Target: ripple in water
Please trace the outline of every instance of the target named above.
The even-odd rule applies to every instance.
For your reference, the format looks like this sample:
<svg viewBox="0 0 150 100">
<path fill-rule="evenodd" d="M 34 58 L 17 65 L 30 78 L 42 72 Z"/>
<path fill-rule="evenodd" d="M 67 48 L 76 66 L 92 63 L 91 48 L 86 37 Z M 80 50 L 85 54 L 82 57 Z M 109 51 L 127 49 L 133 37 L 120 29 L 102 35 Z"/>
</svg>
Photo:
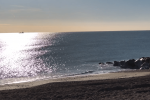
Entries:
<svg viewBox="0 0 150 100">
<path fill-rule="evenodd" d="M 0 77 L 1 79 L 19 77 L 23 77 L 36 76 L 41 73 L 51 73 L 51 67 L 46 67 L 48 66 L 44 63 L 43 62 L 42 58 L 37 58 L 37 57 L 46 53 L 47 51 L 40 50 L 40 48 L 44 46 L 45 43 L 46 45 L 48 41 L 50 41 L 50 39 L 48 40 L 44 39 L 43 41 L 40 41 L 40 39 L 37 39 L 42 37 L 42 35 L 37 33 L 27 33 L 23 34 L 15 33 L 4 33 L 0 34 L 0 48 L 1 46 L 0 52 L 1 50 L 0 57 Z M 53 38 L 55 34 L 51 34 L 51 38 Z M 51 44 L 48 45 L 52 45 L 53 42 L 51 42 Z"/>
</svg>

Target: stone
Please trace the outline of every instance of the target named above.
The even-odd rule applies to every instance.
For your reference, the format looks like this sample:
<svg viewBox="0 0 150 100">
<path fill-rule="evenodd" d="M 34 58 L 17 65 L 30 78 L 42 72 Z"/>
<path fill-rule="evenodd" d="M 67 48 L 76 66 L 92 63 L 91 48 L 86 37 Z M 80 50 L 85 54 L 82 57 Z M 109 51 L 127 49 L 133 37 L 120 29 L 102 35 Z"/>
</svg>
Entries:
<svg viewBox="0 0 150 100">
<path fill-rule="evenodd" d="M 113 62 L 106 62 L 106 64 L 113 64 Z"/>
<path fill-rule="evenodd" d="M 98 63 L 101 64 L 105 64 L 102 62 Z"/>
<path fill-rule="evenodd" d="M 124 67 L 125 63 L 125 59 L 124 61 L 120 61 L 120 66 L 123 67 Z"/>
<path fill-rule="evenodd" d="M 114 61 L 113 67 L 114 66 L 120 66 L 120 62 L 118 61 Z"/>
<path fill-rule="evenodd" d="M 135 60 L 133 59 L 131 59 L 125 62 L 125 68 L 129 68 L 134 69 L 135 65 L 134 61 L 135 63 Z"/>
<path fill-rule="evenodd" d="M 140 69 L 142 64 L 144 63 L 142 61 L 138 59 L 138 60 L 135 61 L 134 64 L 135 62 L 135 67 L 138 69 Z"/>
<path fill-rule="evenodd" d="M 146 62 L 145 62 L 142 64 L 140 69 L 149 69 L 150 68 L 150 64 Z"/>
<path fill-rule="evenodd" d="M 150 57 L 142 57 L 136 60 L 134 59 L 132 59 L 125 61 L 126 60 L 120 61 L 114 61 L 114 63 L 112 62 L 106 62 L 106 64 L 113 64 L 113 66 L 118 66 L 122 68 L 126 68 L 135 69 L 150 69 Z M 105 64 L 103 63 L 98 63 L 101 64 Z"/>
</svg>

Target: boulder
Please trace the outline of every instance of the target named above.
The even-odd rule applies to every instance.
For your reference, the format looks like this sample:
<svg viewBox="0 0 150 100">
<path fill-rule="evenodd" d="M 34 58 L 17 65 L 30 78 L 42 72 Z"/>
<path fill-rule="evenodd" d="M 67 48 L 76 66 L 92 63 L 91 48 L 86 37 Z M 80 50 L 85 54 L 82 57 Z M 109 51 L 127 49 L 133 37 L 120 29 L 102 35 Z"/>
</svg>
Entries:
<svg viewBox="0 0 150 100">
<path fill-rule="evenodd" d="M 123 67 L 121 68 L 125 67 L 125 62 L 126 64 L 125 59 L 124 61 L 120 61 L 120 67 Z"/>
<path fill-rule="evenodd" d="M 113 66 L 118 66 L 122 68 L 126 68 L 135 69 L 150 69 L 150 57 L 142 57 L 136 60 L 134 59 L 132 59 L 125 61 L 126 60 L 120 61 L 114 61 L 114 63 L 112 62 L 106 62 L 106 64 L 113 64 Z M 98 63 L 101 64 L 105 64 L 103 63 Z"/>
<path fill-rule="evenodd" d="M 113 62 L 106 62 L 106 64 L 113 64 Z"/>
<path fill-rule="evenodd" d="M 120 62 L 118 61 L 114 61 L 113 66 L 120 66 Z"/>
<path fill-rule="evenodd" d="M 148 58 L 145 58 L 145 62 L 150 63 L 150 57 L 146 57 Z"/>
<path fill-rule="evenodd" d="M 142 64 L 144 63 L 142 61 L 138 59 L 137 61 L 136 59 L 135 63 L 134 61 L 136 69 L 140 69 Z"/>
<path fill-rule="evenodd" d="M 102 62 L 98 63 L 101 64 L 105 64 Z"/>
<path fill-rule="evenodd" d="M 135 67 L 135 62 L 134 64 L 135 60 L 136 59 L 131 59 L 125 62 L 125 68 L 129 68 L 134 69 Z"/>
<path fill-rule="evenodd" d="M 149 69 L 150 67 L 150 63 L 144 62 L 141 66 L 140 70 L 141 69 Z"/>
</svg>

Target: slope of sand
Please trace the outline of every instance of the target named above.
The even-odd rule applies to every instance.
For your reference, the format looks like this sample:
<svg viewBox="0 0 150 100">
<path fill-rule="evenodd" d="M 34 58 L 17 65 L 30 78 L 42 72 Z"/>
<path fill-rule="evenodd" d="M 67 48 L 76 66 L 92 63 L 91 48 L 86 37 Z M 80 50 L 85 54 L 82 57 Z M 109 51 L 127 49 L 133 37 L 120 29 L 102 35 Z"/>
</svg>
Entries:
<svg viewBox="0 0 150 100">
<path fill-rule="evenodd" d="M 97 80 L 112 79 L 118 79 L 123 78 L 136 77 L 141 76 L 150 75 L 150 74 L 149 70 L 145 70 L 141 71 L 130 71 L 111 73 L 104 74 L 94 75 L 89 75 L 79 76 L 71 77 L 63 78 L 55 79 L 39 80 L 31 82 L 27 82 L 23 83 L 12 84 L 0 85 L 0 90 L 9 90 L 14 89 L 27 88 L 41 85 L 49 83 L 58 82 L 62 82 L 77 81 L 84 81 L 93 80 Z"/>
<path fill-rule="evenodd" d="M 0 100 L 150 100 L 150 70 L 141 70 L 143 71 L 124 72 L 112 73 L 100 75 L 80 76 L 64 78 L 59 79 L 47 80 L 43 80 L 25 83 L 16 84 L 8 85 L 1 86 L 0 96 Z"/>
</svg>

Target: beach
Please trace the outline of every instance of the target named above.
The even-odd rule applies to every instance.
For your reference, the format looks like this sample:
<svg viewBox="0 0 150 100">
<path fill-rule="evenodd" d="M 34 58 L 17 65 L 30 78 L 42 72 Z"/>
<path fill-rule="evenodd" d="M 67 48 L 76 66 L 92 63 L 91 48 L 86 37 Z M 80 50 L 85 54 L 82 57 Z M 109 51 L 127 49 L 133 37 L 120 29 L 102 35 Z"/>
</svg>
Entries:
<svg viewBox="0 0 150 100">
<path fill-rule="evenodd" d="M 126 100 L 131 100 L 129 99 L 136 100 L 148 100 L 150 96 L 150 80 L 149 82 L 150 74 L 150 70 L 136 70 L 134 71 L 127 71 L 121 72 L 111 73 L 96 75 L 88 75 L 71 77 L 55 79 L 40 80 L 36 81 L 23 83 L 13 84 L 9 84 L 1 86 L 0 87 L 1 91 L 0 92 L 0 96 L 1 100 L 52 100 L 111 100 L 121 100 L 119 99 Z"/>
</svg>

